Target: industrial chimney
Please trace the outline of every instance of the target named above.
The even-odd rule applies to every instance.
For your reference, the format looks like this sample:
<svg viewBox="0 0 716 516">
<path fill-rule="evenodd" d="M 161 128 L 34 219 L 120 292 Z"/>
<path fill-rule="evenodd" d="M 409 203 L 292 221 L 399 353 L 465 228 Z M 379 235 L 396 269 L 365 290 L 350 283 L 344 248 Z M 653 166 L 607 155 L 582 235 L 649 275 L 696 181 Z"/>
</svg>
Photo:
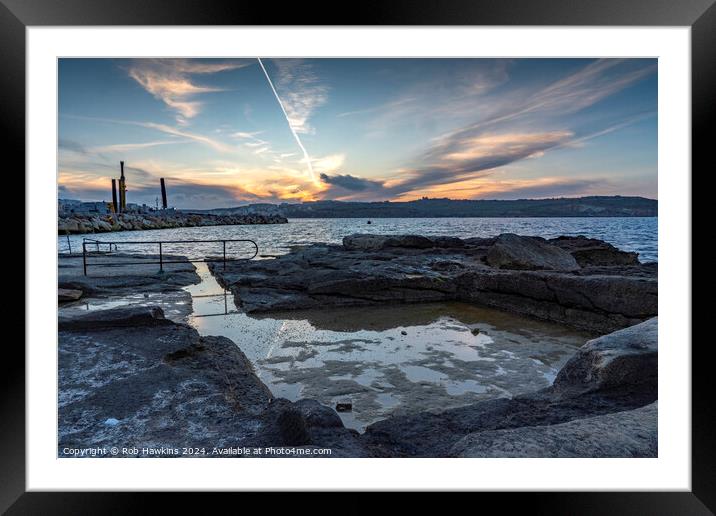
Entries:
<svg viewBox="0 0 716 516">
<path fill-rule="evenodd" d="M 111 182 L 112 188 L 112 201 L 114 213 L 118 213 L 118 201 L 117 196 L 116 179 L 112 178 Z"/>
<path fill-rule="evenodd" d="M 160 178 L 160 182 L 162 199 L 162 206 L 165 211 L 168 207 L 167 200 L 166 188 L 165 185 L 165 180 L 164 178 Z"/>
<path fill-rule="evenodd" d="M 126 182 L 124 172 L 124 161 L 120 161 L 121 175 L 119 181 L 119 196 L 120 212 L 126 212 Z"/>
</svg>

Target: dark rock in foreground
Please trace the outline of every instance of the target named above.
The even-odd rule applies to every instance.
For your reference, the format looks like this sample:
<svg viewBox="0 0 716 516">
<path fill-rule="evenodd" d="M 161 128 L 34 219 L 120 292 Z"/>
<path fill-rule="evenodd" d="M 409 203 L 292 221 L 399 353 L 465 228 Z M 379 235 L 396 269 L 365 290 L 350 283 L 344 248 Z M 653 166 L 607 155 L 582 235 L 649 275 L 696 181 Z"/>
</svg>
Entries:
<svg viewBox="0 0 716 516">
<path fill-rule="evenodd" d="M 645 383 L 656 389 L 658 368 L 658 330 L 657 317 L 641 323 L 590 341 L 581 348 L 561 369 L 554 382 L 554 389 L 559 392 L 585 392 L 602 390 L 617 386 L 625 386 L 631 383 L 635 388 Z"/>
<path fill-rule="evenodd" d="M 593 331 L 605 333 L 636 324 L 657 314 L 657 264 L 639 264 L 635 254 L 621 251 L 602 241 L 580 237 L 562 237 L 548 241 L 540 238 L 503 235 L 496 238 L 472 238 L 430 237 L 415 235 L 353 235 L 345 237 L 343 246 L 317 244 L 298 249 L 277 259 L 229 263 L 225 269 L 209 264 L 220 283 L 234 291 L 237 306 L 247 312 L 263 312 L 297 309 L 456 300 L 479 304 Z"/>
<path fill-rule="evenodd" d="M 452 447 L 449 454 L 458 457 L 502 458 L 517 457 L 549 458 L 572 457 L 589 457 L 598 458 L 621 457 L 656 457 L 658 453 L 657 425 L 657 401 L 647 406 L 632 410 L 613 413 L 546 426 L 535 426 L 471 433 L 459 441 Z"/>
</svg>

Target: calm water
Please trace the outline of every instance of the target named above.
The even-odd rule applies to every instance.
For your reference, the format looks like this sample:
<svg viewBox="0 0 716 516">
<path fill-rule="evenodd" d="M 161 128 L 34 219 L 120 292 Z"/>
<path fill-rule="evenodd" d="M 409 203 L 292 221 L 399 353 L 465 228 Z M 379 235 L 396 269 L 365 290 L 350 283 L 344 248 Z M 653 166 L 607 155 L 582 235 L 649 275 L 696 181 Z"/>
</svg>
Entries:
<svg viewBox="0 0 716 516">
<path fill-rule="evenodd" d="M 232 339 L 253 363 L 257 374 L 275 396 L 293 400 L 311 398 L 333 408 L 338 402 L 351 402 L 352 411 L 338 413 L 346 426 L 361 431 L 369 424 L 391 415 L 425 411 L 439 411 L 488 399 L 513 396 L 549 386 L 564 363 L 593 335 L 557 325 L 491 309 L 455 302 L 295 311 L 254 316 L 239 312 L 233 303 L 233 296 L 224 292 L 202 262 L 196 265 L 203 282 L 185 288 L 193 297 L 193 310 L 187 321 L 203 335 L 220 335 Z"/>
<path fill-rule="evenodd" d="M 74 235 L 69 237 L 73 252 L 80 251 L 83 237 L 94 238 L 105 241 L 131 241 L 213 239 L 237 239 L 246 238 L 255 240 L 259 246 L 260 254 L 268 255 L 285 254 L 293 246 L 317 242 L 340 243 L 343 237 L 355 233 L 400 234 L 413 234 L 467 237 L 488 237 L 507 232 L 551 238 L 562 235 L 581 235 L 604 240 L 623 250 L 639 252 L 641 262 L 658 261 L 657 231 L 658 219 L 654 217 L 629 217 L 625 218 L 413 218 L 373 219 L 370 226 L 365 219 L 292 219 L 288 224 L 202 227 L 108 233 L 93 235 Z M 221 244 L 186 245 L 164 245 L 164 251 L 200 258 L 209 254 L 221 254 Z M 239 258 L 254 249 L 244 244 L 229 244 L 226 252 Z M 157 252 L 157 246 L 136 246 L 119 244 L 120 251 Z M 58 237 L 59 252 L 68 252 L 67 237 Z"/>
</svg>

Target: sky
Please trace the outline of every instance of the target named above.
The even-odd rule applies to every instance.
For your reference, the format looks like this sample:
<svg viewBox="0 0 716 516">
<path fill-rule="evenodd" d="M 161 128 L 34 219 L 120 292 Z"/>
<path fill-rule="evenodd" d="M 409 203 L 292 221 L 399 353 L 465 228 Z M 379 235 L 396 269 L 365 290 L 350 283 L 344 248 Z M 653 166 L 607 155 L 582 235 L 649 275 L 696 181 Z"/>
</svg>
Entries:
<svg viewBox="0 0 716 516">
<path fill-rule="evenodd" d="M 159 195 L 159 177 L 165 177 L 170 207 L 203 209 L 235 206 L 260 202 L 299 202 L 321 200 L 404 201 L 422 198 L 503 199 L 570 197 L 589 195 L 636 195 L 657 199 L 657 59 L 176 59 L 65 59 L 59 59 L 58 190 L 59 198 L 110 201 L 112 177 L 119 177 L 119 160 L 125 161 L 128 202 L 154 205 Z"/>
</svg>

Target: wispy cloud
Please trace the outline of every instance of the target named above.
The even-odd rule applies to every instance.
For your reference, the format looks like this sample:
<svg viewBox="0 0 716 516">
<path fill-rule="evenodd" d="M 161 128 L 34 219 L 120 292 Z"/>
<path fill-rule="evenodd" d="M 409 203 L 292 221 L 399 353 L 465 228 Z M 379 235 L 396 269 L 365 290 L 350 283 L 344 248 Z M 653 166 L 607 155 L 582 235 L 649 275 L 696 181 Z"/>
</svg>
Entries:
<svg viewBox="0 0 716 516">
<path fill-rule="evenodd" d="M 312 134 L 316 131 L 308 122 L 316 109 L 325 104 L 328 98 L 328 88 L 320 82 L 310 63 L 303 60 L 291 59 L 272 60 L 278 71 L 278 76 L 275 89 L 279 92 L 288 121 L 294 131 L 300 134 Z"/>
<path fill-rule="evenodd" d="M 203 104 L 194 98 L 200 94 L 221 91 L 223 89 L 210 86 L 195 84 L 193 75 L 203 75 L 241 68 L 249 65 L 250 61 L 231 61 L 217 62 L 182 59 L 138 59 L 133 61 L 128 70 L 128 75 L 155 97 L 177 112 L 177 122 L 183 124 L 198 114 Z"/>
<path fill-rule="evenodd" d="M 119 152 L 121 153 L 148 148 L 164 145 L 182 143 L 186 140 L 167 140 L 136 143 L 114 144 L 110 145 L 93 147 L 92 151 L 100 153 L 115 153 Z"/>
<path fill-rule="evenodd" d="M 420 157 L 420 161 L 424 165 L 403 171 L 398 178 L 387 183 L 387 191 L 394 196 L 440 184 L 447 184 L 477 177 L 484 172 L 504 166 L 539 154 L 568 142 L 574 135 L 569 131 L 550 131 L 552 132 L 489 134 L 476 135 L 460 132 L 440 139 Z"/>
</svg>

